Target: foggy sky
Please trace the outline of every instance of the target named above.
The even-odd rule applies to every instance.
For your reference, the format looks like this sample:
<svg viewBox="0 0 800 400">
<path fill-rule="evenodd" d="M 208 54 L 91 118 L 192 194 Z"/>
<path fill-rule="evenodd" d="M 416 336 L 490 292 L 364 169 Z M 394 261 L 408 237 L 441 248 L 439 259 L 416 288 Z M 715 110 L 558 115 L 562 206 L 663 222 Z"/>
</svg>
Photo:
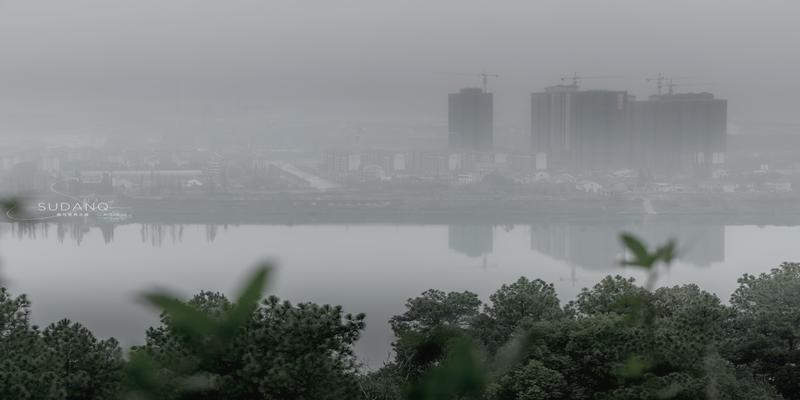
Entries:
<svg viewBox="0 0 800 400">
<path fill-rule="evenodd" d="M 369 116 L 446 118 L 446 92 L 480 84 L 477 78 L 448 73 L 495 72 L 502 76 L 491 83 L 499 122 L 526 127 L 529 93 L 558 82 L 558 77 L 576 72 L 587 75 L 612 76 L 616 79 L 587 80 L 583 87 L 625 89 L 642 98 L 655 91 L 643 78 L 660 73 L 690 77 L 683 81 L 709 85 L 686 86 L 685 91 L 711 91 L 728 100 L 732 128 L 773 124 L 800 126 L 796 97 L 800 89 L 800 30 L 797 26 L 800 2 L 772 0 L 647 1 L 643 0 L 537 0 L 515 1 L 436 0 L 326 0 L 322 1 L 218 0 L 5 0 L 0 2 L 0 127 L 4 132 L 60 128 L 67 130 L 112 130 L 138 121 L 176 115 L 185 120 L 210 115 L 233 117 L 251 114 Z"/>
</svg>

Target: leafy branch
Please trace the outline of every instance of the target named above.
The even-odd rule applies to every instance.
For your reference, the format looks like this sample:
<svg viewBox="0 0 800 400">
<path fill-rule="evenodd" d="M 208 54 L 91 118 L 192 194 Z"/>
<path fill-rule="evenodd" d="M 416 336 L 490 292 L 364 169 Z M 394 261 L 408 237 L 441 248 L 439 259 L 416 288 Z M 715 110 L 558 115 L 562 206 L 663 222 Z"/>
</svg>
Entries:
<svg viewBox="0 0 800 400">
<path fill-rule="evenodd" d="M 146 302 L 162 310 L 162 315 L 169 319 L 171 328 L 176 335 L 184 338 L 199 357 L 199 362 L 189 366 L 184 370 L 175 370 L 163 364 L 150 354 L 143 351 L 136 351 L 132 353 L 127 373 L 129 390 L 128 397 L 132 399 L 152 399 L 159 398 L 159 393 L 173 388 L 183 392 L 214 390 L 218 378 L 213 374 L 203 370 L 198 366 L 214 360 L 224 352 L 251 319 L 265 289 L 272 266 L 264 263 L 257 268 L 240 291 L 236 302 L 228 309 L 224 310 L 218 318 L 213 318 L 189 303 L 179 300 L 176 296 L 163 292 L 148 293 L 142 296 Z"/>
</svg>

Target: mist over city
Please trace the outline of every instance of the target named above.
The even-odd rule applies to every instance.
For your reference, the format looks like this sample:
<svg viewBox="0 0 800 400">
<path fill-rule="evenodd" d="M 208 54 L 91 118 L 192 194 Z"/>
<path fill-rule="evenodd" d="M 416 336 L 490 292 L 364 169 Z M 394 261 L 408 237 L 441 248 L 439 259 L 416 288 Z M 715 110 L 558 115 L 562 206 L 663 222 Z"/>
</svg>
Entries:
<svg viewBox="0 0 800 400">
<path fill-rule="evenodd" d="M 799 3 L 775 0 L 372 1 L 196 0 L 1 0 L 0 5 L 0 195 L 0 399 L 615 399 L 619 398 L 800 399 L 800 299 L 800 198 Z"/>
</svg>

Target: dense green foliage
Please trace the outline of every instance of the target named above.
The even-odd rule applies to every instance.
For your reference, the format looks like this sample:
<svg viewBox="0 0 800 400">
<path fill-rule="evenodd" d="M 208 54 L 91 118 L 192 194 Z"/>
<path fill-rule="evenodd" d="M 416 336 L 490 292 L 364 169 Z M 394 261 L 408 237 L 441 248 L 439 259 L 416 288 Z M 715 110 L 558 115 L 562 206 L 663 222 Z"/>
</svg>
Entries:
<svg viewBox="0 0 800 400">
<path fill-rule="evenodd" d="M 613 275 L 584 290 L 572 301 L 562 306 L 551 283 L 523 277 L 496 290 L 485 305 L 475 293 L 429 290 L 406 302 L 406 311 L 388 321 L 395 335 L 395 360 L 376 371 L 366 371 L 358 365 L 352 349 L 365 325 L 365 316 L 347 314 L 339 307 L 307 303 L 293 304 L 263 295 L 269 268 L 259 268 L 233 301 L 218 293 L 204 291 L 185 303 L 164 292 L 148 294 L 144 298 L 162 311 L 160 326 L 148 329 L 144 345 L 131 349 L 126 358 L 115 340 L 98 340 L 83 326 L 64 320 L 41 329 L 30 323 L 30 304 L 24 296 L 15 297 L 0 288 L 0 399 L 314 399 L 433 400 L 462 399 L 502 400 L 581 399 L 800 399 L 800 264 L 786 263 L 766 274 L 742 277 L 728 304 L 693 284 L 654 289 L 655 273 L 641 286 L 632 279 Z M 657 263 L 669 263 L 674 255 L 674 243 L 651 252 L 630 237 L 625 241 L 633 258 L 624 263 L 650 270 Z"/>
<path fill-rule="evenodd" d="M 478 306 L 469 293 L 425 292 L 420 298 L 409 300 L 407 313 L 392 319 L 404 324 L 395 324 L 397 360 L 372 376 L 384 383 L 398 385 L 391 393 L 403 393 L 402 387 L 417 387 L 413 372 L 439 368 L 453 348 L 465 338 L 470 339 L 488 367 L 484 399 L 645 399 L 649 398 L 698 399 L 780 399 L 769 374 L 782 371 L 787 365 L 765 367 L 733 359 L 729 355 L 729 344 L 740 325 L 750 318 L 694 285 L 661 288 L 651 292 L 635 284 L 633 280 L 617 276 L 606 278 L 590 289 L 584 289 L 577 299 L 561 308 L 551 285 L 522 278 L 514 284 L 504 286 L 490 297 L 490 303 L 477 313 Z M 788 399 L 794 390 L 782 391 Z M 441 318 L 444 310 L 449 310 L 448 318 Z M 431 321 L 441 321 L 437 327 Z M 461 321 L 456 327 L 451 321 Z M 770 318 L 784 318 L 773 314 Z"/>
<path fill-rule="evenodd" d="M 199 373 L 213 374 L 215 384 L 200 390 L 182 390 L 178 387 L 170 386 L 159 392 L 158 397 L 166 399 L 199 398 L 251 399 L 260 398 L 295 399 L 340 399 L 357 397 L 356 364 L 352 351 L 352 346 L 364 325 L 363 316 L 344 315 L 340 307 L 320 306 L 313 304 L 292 304 L 270 297 L 261 303 L 250 320 L 241 328 L 241 332 L 212 355 L 207 354 L 208 343 L 195 344 L 190 337 L 176 330 L 168 316 L 162 317 L 162 326 L 148 330 L 146 345 L 134 350 L 148 355 L 171 374 L 182 375 Z M 216 319 L 231 307 L 230 302 L 221 294 L 204 292 L 193 298 L 189 304 Z"/>
<path fill-rule="evenodd" d="M 262 266 L 243 289 L 235 304 L 219 293 L 203 292 L 185 303 L 163 294 L 151 294 L 146 297 L 164 310 L 161 327 L 148 329 L 146 345 L 132 350 L 128 394 L 141 398 L 166 399 L 330 399 L 355 398 L 359 396 L 357 366 L 352 347 L 364 326 L 364 315 L 345 315 L 340 307 L 323 306 L 307 303 L 293 305 L 273 297 L 260 301 L 269 268 Z"/>
<path fill-rule="evenodd" d="M 781 267 L 759 276 L 746 275 L 739 279 L 740 286 L 731 297 L 731 307 L 736 316 L 728 333 L 724 354 L 734 363 L 751 367 L 754 371 L 765 376 L 787 399 L 800 399 L 800 263 L 784 263 Z"/>
<path fill-rule="evenodd" d="M 468 292 L 448 293 L 431 290 L 407 302 L 407 312 L 390 320 L 397 339 L 393 344 L 397 360 L 367 377 L 371 389 L 367 399 L 435 398 L 440 399 L 482 398 L 487 400 L 582 399 L 763 399 L 798 398 L 796 369 L 798 336 L 800 326 L 800 264 L 786 264 L 766 275 L 743 277 L 728 306 L 693 284 L 654 290 L 659 264 L 669 265 L 677 253 L 674 241 L 652 250 L 631 235 L 621 235 L 630 257 L 621 264 L 647 270 L 648 278 L 643 288 L 631 278 L 607 277 L 593 287 L 584 289 L 575 300 L 562 307 L 551 284 L 523 278 L 512 284 L 502 286 L 483 307 L 477 296 Z M 435 397 L 417 396 L 430 378 L 449 375 L 449 383 L 470 379 L 474 386 L 443 384 Z M 466 361 L 456 368 L 451 363 L 458 353 L 482 357 L 471 369 Z"/>
<path fill-rule="evenodd" d="M 113 398 L 119 394 L 121 389 L 124 364 L 120 347 L 114 339 L 98 341 L 90 331 L 78 324 L 64 319 L 41 330 L 30 323 L 30 304 L 24 296 L 12 297 L 4 288 L 0 288 L 0 399 L 34 399 L 61 400 L 82 399 L 97 400 Z"/>
</svg>

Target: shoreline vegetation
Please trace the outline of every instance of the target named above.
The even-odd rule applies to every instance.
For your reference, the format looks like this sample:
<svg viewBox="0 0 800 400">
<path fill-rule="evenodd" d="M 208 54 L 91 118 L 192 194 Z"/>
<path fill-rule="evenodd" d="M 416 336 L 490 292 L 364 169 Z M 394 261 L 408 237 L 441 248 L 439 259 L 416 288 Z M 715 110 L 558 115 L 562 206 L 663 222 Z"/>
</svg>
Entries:
<svg viewBox="0 0 800 400">
<path fill-rule="evenodd" d="M 234 300 L 215 292 L 201 292 L 186 302 L 164 292 L 145 293 L 141 298 L 161 312 L 161 325 L 147 329 L 145 344 L 124 351 L 114 339 L 100 340 L 79 323 L 63 320 L 42 328 L 30 324 L 30 301 L 0 288 L 0 398 L 15 399 L 403 399 L 762 399 L 800 399 L 800 263 L 786 263 L 760 276 L 743 275 L 728 304 L 694 284 L 656 288 L 657 274 L 677 256 L 674 241 L 651 251 L 634 237 L 621 236 L 629 256 L 623 263 L 649 270 L 649 278 L 641 285 L 630 278 L 608 276 L 562 305 L 551 283 L 523 277 L 498 289 L 485 304 L 475 293 L 428 290 L 407 302 L 405 312 L 388 321 L 397 339 L 393 343 L 394 359 L 376 371 L 366 371 L 356 358 L 352 348 L 367 323 L 380 323 L 336 306 L 286 302 L 274 297 L 263 297 L 271 266 L 258 267 Z"/>
</svg>

